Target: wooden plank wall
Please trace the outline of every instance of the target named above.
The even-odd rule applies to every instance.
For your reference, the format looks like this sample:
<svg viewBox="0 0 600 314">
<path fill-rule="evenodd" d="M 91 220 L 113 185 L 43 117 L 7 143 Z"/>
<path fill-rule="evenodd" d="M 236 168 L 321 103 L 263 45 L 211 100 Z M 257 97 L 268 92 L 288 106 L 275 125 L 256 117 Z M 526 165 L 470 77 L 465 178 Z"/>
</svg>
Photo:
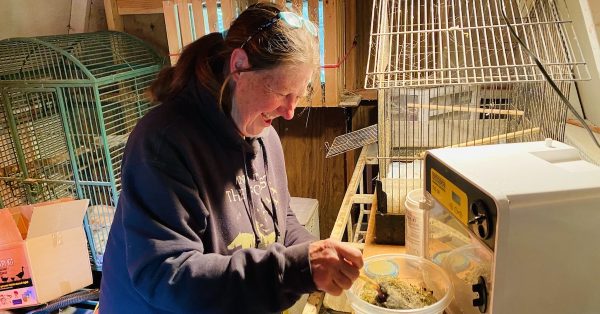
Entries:
<svg viewBox="0 0 600 314">
<path fill-rule="evenodd" d="M 128 15 L 123 18 L 123 23 L 124 31 L 141 39 L 157 50 L 160 55 L 164 56 L 168 56 L 167 38 L 163 14 L 149 14 L 145 15 Z"/>
<path fill-rule="evenodd" d="M 281 138 L 286 161 L 286 167 L 288 176 L 290 193 L 293 196 L 313 198 L 318 200 L 320 204 L 319 208 L 320 234 L 328 237 L 333 227 L 346 190 L 347 184 L 352 174 L 353 167 L 348 166 L 354 165 L 360 152 L 352 152 L 326 159 L 325 141 L 331 143 L 335 137 L 346 133 L 346 114 L 343 108 L 311 108 L 309 116 L 306 111 L 301 117 L 297 115 L 302 109 L 298 108 L 296 117 L 289 121 L 279 119 L 274 122 L 274 126 Z M 375 106 L 362 106 L 351 109 L 353 129 L 359 129 L 376 123 L 377 110 Z"/>
<path fill-rule="evenodd" d="M 312 108 L 306 125 L 306 113 L 289 121 L 279 119 L 274 125 L 281 138 L 286 160 L 286 167 L 289 181 L 288 183 L 291 196 L 314 198 L 319 201 L 320 235 L 329 235 L 334 222 L 346 188 L 344 165 L 345 160 L 343 154 L 326 160 L 325 141 L 332 142 L 335 137 L 345 133 L 345 117 L 342 109 L 334 108 Z"/>
</svg>

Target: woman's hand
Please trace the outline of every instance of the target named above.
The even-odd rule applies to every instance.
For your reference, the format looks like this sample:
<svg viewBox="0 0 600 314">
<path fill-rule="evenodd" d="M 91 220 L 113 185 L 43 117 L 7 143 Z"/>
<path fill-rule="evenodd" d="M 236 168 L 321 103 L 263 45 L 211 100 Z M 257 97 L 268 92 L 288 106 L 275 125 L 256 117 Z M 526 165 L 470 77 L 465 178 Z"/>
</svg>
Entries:
<svg viewBox="0 0 600 314">
<path fill-rule="evenodd" d="M 352 284 L 358 277 L 363 264 L 362 255 L 361 251 L 346 244 L 330 239 L 326 239 L 311 243 L 309 246 L 309 257 L 313 281 L 318 289 L 332 295 L 337 296 L 341 294 L 343 290 L 350 288 Z"/>
</svg>

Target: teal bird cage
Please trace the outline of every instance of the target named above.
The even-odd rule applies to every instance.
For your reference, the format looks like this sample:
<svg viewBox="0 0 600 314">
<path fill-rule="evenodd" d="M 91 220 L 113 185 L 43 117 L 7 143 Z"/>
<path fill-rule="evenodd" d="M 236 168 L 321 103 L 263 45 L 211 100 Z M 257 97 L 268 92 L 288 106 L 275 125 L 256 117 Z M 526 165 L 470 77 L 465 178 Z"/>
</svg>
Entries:
<svg viewBox="0 0 600 314">
<path fill-rule="evenodd" d="M 152 107 L 145 92 L 164 64 L 164 60 L 142 41 L 124 33 L 114 32 L 99 32 L 83 34 L 9 39 L 0 41 L 0 183 L 0 206 L 7 207 L 33 203 L 65 197 L 86 198 L 91 200 L 84 222 L 93 267 L 99 271 L 102 267 L 102 257 L 121 186 L 120 168 L 125 144 L 130 133 L 139 119 Z"/>
</svg>

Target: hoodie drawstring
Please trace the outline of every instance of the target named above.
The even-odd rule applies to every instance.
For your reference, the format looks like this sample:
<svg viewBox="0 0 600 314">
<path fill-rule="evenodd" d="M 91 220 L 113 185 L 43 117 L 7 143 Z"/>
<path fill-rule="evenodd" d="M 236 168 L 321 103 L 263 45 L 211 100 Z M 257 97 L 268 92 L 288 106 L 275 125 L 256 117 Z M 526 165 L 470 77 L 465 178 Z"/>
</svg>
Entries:
<svg viewBox="0 0 600 314">
<path fill-rule="evenodd" d="M 253 213 L 254 208 L 251 194 L 251 190 L 248 177 L 248 173 L 246 157 L 246 149 L 242 144 L 242 153 L 244 168 L 244 174 L 246 194 L 246 198 L 242 198 L 242 202 L 246 210 L 247 215 L 250 221 L 251 227 L 254 235 L 256 248 L 260 246 L 260 238 L 256 229 L 254 222 L 255 221 Z"/>
<path fill-rule="evenodd" d="M 280 234 L 279 223 L 277 215 L 277 211 L 275 205 L 274 199 L 272 193 L 269 182 L 269 174 L 268 159 L 267 155 L 266 148 L 262 139 L 258 137 L 258 141 L 261 147 L 261 150 L 263 154 L 263 158 L 265 171 L 265 178 L 269 194 L 271 201 L 271 211 L 267 210 L 272 219 L 276 236 L 275 242 L 278 242 L 280 239 Z"/>
<path fill-rule="evenodd" d="M 254 205 L 251 194 L 251 189 L 249 179 L 248 168 L 246 156 L 246 150 L 245 146 L 242 146 L 242 153 L 244 168 L 244 180 L 246 193 L 246 199 L 242 201 L 251 224 L 252 230 L 254 234 L 256 246 L 258 247 L 262 244 L 255 225 L 255 221 L 253 213 L 254 209 Z M 270 210 L 265 204 L 266 211 L 272 220 L 275 234 L 275 242 L 279 242 L 281 237 L 278 218 L 274 200 L 270 186 L 269 179 L 268 159 L 265 145 L 261 138 L 258 139 L 263 156 L 266 186 L 271 200 L 271 206 Z"/>
</svg>

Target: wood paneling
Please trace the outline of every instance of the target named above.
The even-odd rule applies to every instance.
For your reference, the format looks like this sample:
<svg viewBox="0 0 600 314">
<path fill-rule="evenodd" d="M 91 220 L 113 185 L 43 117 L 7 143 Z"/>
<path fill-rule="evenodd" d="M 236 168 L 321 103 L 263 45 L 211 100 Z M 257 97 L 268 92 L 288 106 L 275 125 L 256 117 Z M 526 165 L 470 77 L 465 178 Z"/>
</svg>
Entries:
<svg viewBox="0 0 600 314">
<path fill-rule="evenodd" d="M 124 31 L 141 39 L 157 50 L 158 53 L 164 56 L 168 55 L 166 28 L 163 14 L 147 14 L 145 15 L 129 15 L 123 16 Z"/>
<path fill-rule="evenodd" d="M 298 113 L 302 110 L 298 108 L 296 117 L 290 121 L 279 119 L 275 121 L 274 126 L 281 138 L 286 161 L 289 188 L 292 196 L 315 198 L 319 201 L 320 234 L 326 236 L 330 234 L 336 219 L 354 166 L 360 152 L 356 151 L 326 159 L 326 153 L 325 142 L 332 143 L 335 137 L 346 133 L 346 115 L 343 108 L 310 108 L 310 114 L 307 110 L 299 117 Z M 375 123 L 377 112 L 375 106 L 361 106 L 352 110 L 352 122 L 356 129 L 365 127 Z"/>
<path fill-rule="evenodd" d="M 325 236 L 329 235 L 332 229 L 346 189 L 344 162 L 344 154 L 326 159 L 325 141 L 331 143 L 335 137 L 345 133 L 345 117 L 343 109 L 337 108 L 311 108 L 309 116 L 307 111 L 301 116 L 296 116 L 293 120 L 289 121 L 278 119 L 274 125 L 280 135 L 285 155 L 289 189 L 292 196 L 313 198 L 319 201 L 320 234 Z"/>
</svg>

